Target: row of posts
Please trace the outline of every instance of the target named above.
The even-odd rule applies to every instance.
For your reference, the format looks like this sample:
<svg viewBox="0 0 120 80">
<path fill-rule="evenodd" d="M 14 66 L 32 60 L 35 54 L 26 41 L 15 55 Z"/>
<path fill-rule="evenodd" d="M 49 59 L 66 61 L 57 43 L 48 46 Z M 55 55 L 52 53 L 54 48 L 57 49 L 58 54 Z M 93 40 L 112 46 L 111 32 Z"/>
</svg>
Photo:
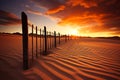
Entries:
<svg viewBox="0 0 120 80">
<path fill-rule="evenodd" d="M 22 29 L 23 39 L 22 37 L 23 41 L 23 69 L 26 70 L 29 68 L 28 59 L 28 55 L 29 57 L 28 52 L 28 21 L 27 16 L 23 11 L 22 13 L 22 17 L 21 15 L 22 19 Z M 49 37 L 50 36 L 51 38 L 51 33 L 50 31 L 50 35 L 47 35 L 47 31 L 45 25 L 44 28 L 44 37 L 42 38 L 44 38 L 43 42 L 45 42 L 43 44 L 44 48 L 43 46 L 44 49 L 43 54 L 45 54 L 46 56 L 48 49 L 47 40 L 47 36 Z M 53 34 L 54 38 L 54 46 L 56 49 L 57 45 L 57 40 L 56 40 L 58 36 L 58 42 L 60 45 L 61 40 L 61 38 L 60 40 L 61 36 L 59 32 L 57 37 L 56 32 L 55 30 L 54 32 L 54 36 Z M 38 30 L 36 26 L 36 57 L 38 57 L 38 34 L 37 36 L 38 32 L 37 33 Z M 34 37 L 33 32 L 33 28 L 34 28 L 32 24 L 32 61 L 34 57 L 34 56 L 33 52 L 34 54 L 33 47 L 34 49 L 33 44 L 33 35 Z M 64 35 L 65 39 L 65 43 L 66 42 L 68 38 L 69 41 L 69 36 Z M 41 28 L 40 30 L 40 49 L 41 49 Z M 51 49 L 51 45 L 49 45 L 50 47 Z M 41 54 L 41 50 L 40 50 L 40 54 Z M 51 44 L 51 41 L 50 42 Z"/>
</svg>

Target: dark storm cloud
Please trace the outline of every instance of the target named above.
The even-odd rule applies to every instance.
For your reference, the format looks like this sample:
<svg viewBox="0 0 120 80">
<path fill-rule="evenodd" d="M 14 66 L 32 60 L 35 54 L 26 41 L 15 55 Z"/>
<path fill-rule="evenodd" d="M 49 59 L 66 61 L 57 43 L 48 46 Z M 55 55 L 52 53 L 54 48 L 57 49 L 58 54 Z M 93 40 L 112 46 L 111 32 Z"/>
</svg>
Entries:
<svg viewBox="0 0 120 80">
<path fill-rule="evenodd" d="M 0 10 L 0 26 L 5 26 L 12 25 L 16 25 L 21 24 L 21 20 L 14 14 L 6 11 Z"/>
</svg>

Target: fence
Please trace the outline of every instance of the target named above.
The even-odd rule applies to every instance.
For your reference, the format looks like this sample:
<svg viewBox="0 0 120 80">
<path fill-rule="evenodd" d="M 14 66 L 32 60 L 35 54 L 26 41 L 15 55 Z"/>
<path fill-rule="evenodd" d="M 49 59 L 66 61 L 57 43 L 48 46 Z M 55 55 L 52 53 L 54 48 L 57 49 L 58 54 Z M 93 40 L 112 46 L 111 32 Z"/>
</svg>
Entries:
<svg viewBox="0 0 120 80">
<path fill-rule="evenodd" d="M 36 28 L 33 24 L 31 27 L 32 30 L 30 31 L 33 33 L 28 34 L 28 28 L 31 26 L 28 26 L 28 20 L 27 16 L 23 11 L 21 16 L 22 18 L 22 31 L 23 47 L 23 69 L 25 70 L 29 68 L 29 55 L 30 55 L 28 51 L 29 47 L 28 45 L 30 44 L 28 44 L 29 40 L 28 38 L 30 35 L 31 39 L 31 42 L 32 46 L 31 51 L 32 49 L 31 53 L 32 52 L 30 57 L 31 57 L 32 60 L 34 60 L 34 58 L 37 58 L 42 55 L 47 55 L 49 50 L 52 48 L 56 48 L 57 46 L 58 45 L 59 45 L 64 42 L 67 42 L 70 38 L 70 36 L 68 35 L 60 35 L 62 34 L 55 32 L 57 31 L 52 32 L 48 31 L 47 30 L 45 26 L 44 27 L 43 31 L 42 29 L 38 29 L 37 25 Z M 34 41 L 34 37 L 36 40 L 37 41 Z M 36 44 L 36 46 L 33 45 Z M 34 32 L 35 30 L 35 34 Z M 38 33 L 39 31 L 39 35 Z M 35 53 L 34 51 L 35 49 Z"/>
</svg>

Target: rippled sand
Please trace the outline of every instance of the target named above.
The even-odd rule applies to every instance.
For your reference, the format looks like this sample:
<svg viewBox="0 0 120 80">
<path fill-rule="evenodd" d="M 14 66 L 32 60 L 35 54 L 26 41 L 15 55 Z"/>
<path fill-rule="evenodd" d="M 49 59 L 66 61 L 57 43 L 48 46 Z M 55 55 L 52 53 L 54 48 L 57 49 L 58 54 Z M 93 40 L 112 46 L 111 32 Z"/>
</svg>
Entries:
<svg viewBox="0 0 120 80">
<path fill-rule="evenodd" d="M 120 59 L 120 41 L 118 40 L 101 39 L 91 38 L 81 38 L 78 40 L 72 40 L 66 43 L 59 46 L 55 49 L 55 48 L 50 50 L 50 54 L 46 56 L 40 56 L 39 54 L 39 58 L 34 60 L 30 69 L 26 71 L 23 71 L 22 68 L 22 44 L 21 36 L 12 36 L 6 35 L 4 36 L 0 36 L 0 79 L 3 80 L 120 80 L 120 63 L 119 65 Z M 29 54 L 31 54 L 31 50 L 30 43 L 29 41 Z"/>
</svg>

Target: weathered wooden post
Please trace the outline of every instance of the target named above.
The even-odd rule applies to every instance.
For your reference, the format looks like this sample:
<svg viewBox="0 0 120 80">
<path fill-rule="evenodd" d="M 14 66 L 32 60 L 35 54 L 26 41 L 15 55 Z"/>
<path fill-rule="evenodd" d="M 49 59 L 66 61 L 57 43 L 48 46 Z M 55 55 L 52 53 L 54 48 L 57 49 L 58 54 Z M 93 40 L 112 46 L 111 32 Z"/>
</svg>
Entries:
<svg viewBox="0 0 120 80">
<path fill-rule="evenodd" d="M 36 59 L 38 57 L 38 53 L 37 52 L 38 52 L 38 48 L 37 37 L 38 37 L 37 34 L 37 25 L 36 27 Z"/>
<path fill-rule="evenodd" d="M 28 27 L 27 16 L 23 11 L 22 13 L 22 17 L 21 15 L 22 19 L 22 35 L 23 49 L 23 69 L 26 70 L 28 69 Z"/>
<path fill-rule="evenodd" d="M 54 31 L 54 43 L 55 49 L 57 47 L 56 40 L 56 31 Z"/>
<path fill-rule="evenodd" d="M 48 49 L 50 49 L 50 32 L 48 32 Z"/>
<path fill-rule="evenodd" d="M 34 34 L 33 36 L 33 30 L 34 26 L 32 24 L 32 61 L 34 59 L 33 50 L 33 38 Z"/>
<path fill-rule="evenodd" d="M 49 35 L 48 30 L 46 34 L 47 38 L 47 51 L 49 48 Z"/>
<path fill-rule="evenodd" d="M 41 53 L 41 28 L 40 30 L 40 55 Z"/>
<path fill-rule="evenodd" d="M 44 37 L 45 41 L 44 42 L 45 46 L 45 50 L 44 53 L 47 54 L 47 39 L 46 30 L 46 26 L 44 26 Z"/>
<path fill-rule="evenodd" d="M 51 45 L 52 43 L 51 48 L 54 47 L 54 32 L 51 32 L 52 38 L 52 42 Z"/>
<path fill-rule="evenodd" d="M 59 39 L 59 45 L 60 43 L 60 33 L 58 33 Z"/>
<path fill-rule="evenodd" d="M 44 45 L 45 41 L 44 34 L 44 30 L 43 28 L 42 33 L 43 33 L 42 38 L 43 39 L 42 42 L 43 43 L 42 46 L 43 47 L 42 50 L 44 53 L 45 49 L 45 43 Z"/>
<path fill-rule="evenodd" d="M 49 50 L 51 47 L 51 32 L 49 32 Z"/>
</svg>

